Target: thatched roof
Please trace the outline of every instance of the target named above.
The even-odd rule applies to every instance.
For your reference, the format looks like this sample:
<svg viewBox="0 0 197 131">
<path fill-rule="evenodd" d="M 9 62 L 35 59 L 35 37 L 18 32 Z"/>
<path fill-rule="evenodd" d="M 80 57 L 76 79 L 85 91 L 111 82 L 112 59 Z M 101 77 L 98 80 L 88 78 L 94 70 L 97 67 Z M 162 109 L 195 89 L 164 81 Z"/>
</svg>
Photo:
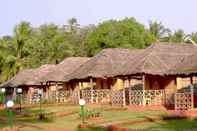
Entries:
<svg viewBox="0 0 197 131">
<path fill-rule="evenodd" d="M 89 60 L 91 58 L 85 57 L 70 57 L 68 58 L 67 58 L 57 65 L 56 66 L 53 70 L 54 71 L 52 71 L 48 73 L 43 77 L 39 80 L 41 81 L 46 82 L 54 82 L 63 81 L 64 77 L 65 76 L 76 70 L 77 68 Z"/>
<path fill-rule="evenodd" d="M 15 76 L 11 79 L 1 84 L 0 87 L 15 87 L 29 85 L 29 86 L 32 85 L 40 85 L 39 79 L 41 78 L 49 72 L 55 67 L 55 65 L 51 65 L 47 64 L 45 65 L 38 67 L 40 68 L 32 69 L 25 69 L 21 71 Z"/>
<path fill-rule="evenodd" d="M 65 76 L 65 79 L 63 80 L 67 81 L 75 79 L 84 79 L 92 77 L 93 78 L 103 78 L 112 77 L 118 74 L 119 74 L 119 70 L 123 68 L 124 66 L 128 61 L 130 58 L 130 60 L 139 54 L 140 50 L 134 50 L 119 48 L 108 48 L 110 49 L 105 49 L 103 50 L 95 56 L 88 61 L 82 65 L 75 71 L 73 72 L 69 75 Z"/>
<path fill-rule="evenodd" d="M 178 67 L 181 69 L 181 67 L 186 67 L 186 63 L 188 62 L 184 62 L 184 63 L 185 65 L 180 66 L 182 62 L 187 60 L 189 57 L 196 53 L 197 53 L 197 46 L 191 44 L 179 43 L 178 44 L 172 43 L 155 43 L 140 53 L 135 59 L 131 61 L 130 59 L 126 65 L 125 64 L 123 69 L 119 75 L 131 75 L 142 74 L 161 75 L 175 75 L 179 74 Z M 191 61 L 193 64 L 195 60 L 191 60 Z"/>
<path fill-rule="evenodd" d="M 182 63 L 177 64 L 175 68 L 175 69 L 170 70 L 169 73 L 170 74 L 175 74 L 184 75 L 188 75 L 192 74 L 192 75 L 196 74 L 197 76 L 197 52 L 195 53 L 194 54 L 187 57 L 180 62 Z"/>
</svg>

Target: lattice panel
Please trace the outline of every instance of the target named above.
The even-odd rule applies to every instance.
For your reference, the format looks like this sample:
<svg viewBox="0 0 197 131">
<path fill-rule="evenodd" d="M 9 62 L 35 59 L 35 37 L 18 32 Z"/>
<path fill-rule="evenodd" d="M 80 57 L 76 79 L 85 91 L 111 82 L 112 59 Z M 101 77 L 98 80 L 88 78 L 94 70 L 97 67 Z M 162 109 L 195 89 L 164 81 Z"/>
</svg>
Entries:
<svg viewBox="0 0 197 131">
<path fill-rule="evenodd" d="M 145 104 L 152 105 L 162 105 L 164 100 L 164 90 L 145 90 L 144 93 Z"/>
<path fill-rule="evenodd" d="M 93 92 L 92 94 L 93 90 L 89 89 L 83 89 L 85 90 L 81 90 L 82 96 L 82 97 L 86 102 L 87 103 L 91 103 L 91 99 Z"/>
<path fill-rule="evenodd" d="M 143 90 L 145 91 L 141 90 L 130 90 L 130 104 L 135 105 L 162 105 L 164 100 L 164 91 L 162 90 Z"/>
<path fill-rule="evenodd" d="M 86 100 L 87 103 L 109 103 L 110 101 L 110 90 L 108 89 L 99 89 L 95 90 L 94 88 L 94 90 L 88 89 L 80 91 L 82 92 L 82 98 Z"/>
<path fill-rule="evenodd" d="M 193 98 L 192 93 L 186 92 L 184 93 L 176 93 L 175 96 L 175 109 L 178 110 L 187 110 L 192 108 L 192 96 Z"/>
<path fill-rule="evenodd" d="M 48 101 L 54 103 L 59 103 L 70 102 L 76 104 L 74 103 L 78 103 L 79 98 L 78 93 L 78 91 L 65 91 L 61 90 L 59 91 L 55 91 L 49 92 L 49 96 Z"/>
<path fill-rule="evenodd" d="M 92 91 L 93 95 L 93 103 L 109 103 L 110 101 L 110 90 L 108 89 L 97 89 L 99 90 L 94 90 Z"/>
<path fill-rule="evenodd" d="M 111 102 L 112 106 L 123 106 L 123 93 L 124 95 L 123 90 L 118 90 L 116 91 L 111 91 Z"/>
<path fill-rule="evenodd" d="M 135 105 L 143 105 L 143 91 L 139 90 L 130 90 L 130 101 L 129 99 L 130 103 L 130 104 Z"/>
</svg>

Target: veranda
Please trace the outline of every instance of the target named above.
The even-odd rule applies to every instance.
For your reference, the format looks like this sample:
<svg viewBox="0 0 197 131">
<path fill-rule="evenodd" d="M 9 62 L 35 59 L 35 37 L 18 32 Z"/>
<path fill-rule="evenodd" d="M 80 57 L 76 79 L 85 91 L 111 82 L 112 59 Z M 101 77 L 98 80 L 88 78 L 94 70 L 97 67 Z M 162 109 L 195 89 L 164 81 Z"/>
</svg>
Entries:
<svg viewBox="0 0 197 131">
<path fill-rule="evenodd" d="M 79 99 L 83 98 L 84 99 L 85 99 L 87 103 L 92 104 L 109 104 L 112 106 L 118 106 L 122 107 L 129 106 L 163 106 L 167 108 L 167 109 L 186 110 L 192 109 L 195 107 L 196 95 L 195 85 L 192 83 L 187 81 L 187 80 L 191 80 L 187 78 L 182 78 L 182 80 L 179 80 L 180 78 L 176 78 L 176 80 L 178 80 L 176 84 L 176 89 L 168 88 L 167 87 L 163 88 L 157 88 L 157 86 L 153 84 L 154 88 L 150 87 L 148 88 L 146 79 L 142 79 L 142 85 L 138 84 L 137 87 L 131 85 L 129 80 L 125 79 L 124 81 L 123 79 L 123 86 L 121 87 L 117 90 L 107 88 L 105 89 L 100 89 L 94 88 L 94 83 L 90 81 L 89 88 L 87 88 L 81 89 L 77 88 L 74 90 L 56 90 L 45 93 L 44 92 L 43 98 L 45 98 L 45 102 L 54 103 L 65 103 L 78 104 Z M 24 100 L 28 103 L 37 103 L 39 100 L 38 96 L 35 96 L 31 98 L 34 100 Z M 178 87 L 182 81 L 182 88 Z M 187 84 L 183 84 L 185 80 Z M 188 88 L 183 88 L 183 87 L 187 87 Z"/>
</svg>

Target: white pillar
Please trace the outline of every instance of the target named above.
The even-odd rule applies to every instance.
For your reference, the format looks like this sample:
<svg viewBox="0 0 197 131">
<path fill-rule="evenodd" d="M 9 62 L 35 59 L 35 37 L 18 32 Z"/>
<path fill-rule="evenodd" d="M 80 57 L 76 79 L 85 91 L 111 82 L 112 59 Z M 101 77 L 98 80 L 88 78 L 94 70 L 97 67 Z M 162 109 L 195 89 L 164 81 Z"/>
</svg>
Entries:
<svg viewBox="0 0 197 131">
<path fill-rule="evenodd" d="M 94 83 L 93 82 L 93 78 L 90 78 L 90 82 L 91 90 L 91 101 L 90 99 L 91 103 L 93 103 L 93 89 Z"/>
<path fill-rule="evenodd" d="M 129 78 L 129 90 L 128 88 L 129 94 L 129 105 L 131 105 L 131 90 L 132 92 L 131 87 L 131 78 L 129 76 L 128 80 Z"/>
<path fill-rule="evenodd" d="M 126 105 L 125 90 L 125 80 L 123 78 L 123 107 L 127 106 Z"/>
</svg>

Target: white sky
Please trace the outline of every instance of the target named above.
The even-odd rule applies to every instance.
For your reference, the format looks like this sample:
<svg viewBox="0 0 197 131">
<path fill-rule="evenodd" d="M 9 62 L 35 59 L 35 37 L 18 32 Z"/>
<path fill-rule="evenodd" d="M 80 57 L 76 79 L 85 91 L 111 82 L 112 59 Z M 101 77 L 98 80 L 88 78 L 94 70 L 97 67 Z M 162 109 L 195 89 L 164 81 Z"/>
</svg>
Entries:
<svg viewBox="0 0 197 131">
<path fill-rule="evenodd" d="M 77 18 L 78 22 L 82 25 L 92 24 L 96 24 L 104 20 L 113 19 L 120 19 L 126 17 L 134 17 L 140 22 L 147 25 L 150 20 L 162 21 L 165 26 L 173 30 L 180 28 L 184 29 L 188 33 L 196 31 L 197 33 L 197 0 L 0 0 L 0 36 L 5 35 L 12 35 L 13 26 L 23 20 L 31 22 L 33 26 L 37 26 L 44 23 L 48 23 L 52 22 L 60 25 L 65 24 L 69 18 L 73 17 Z"/>
</svg>

